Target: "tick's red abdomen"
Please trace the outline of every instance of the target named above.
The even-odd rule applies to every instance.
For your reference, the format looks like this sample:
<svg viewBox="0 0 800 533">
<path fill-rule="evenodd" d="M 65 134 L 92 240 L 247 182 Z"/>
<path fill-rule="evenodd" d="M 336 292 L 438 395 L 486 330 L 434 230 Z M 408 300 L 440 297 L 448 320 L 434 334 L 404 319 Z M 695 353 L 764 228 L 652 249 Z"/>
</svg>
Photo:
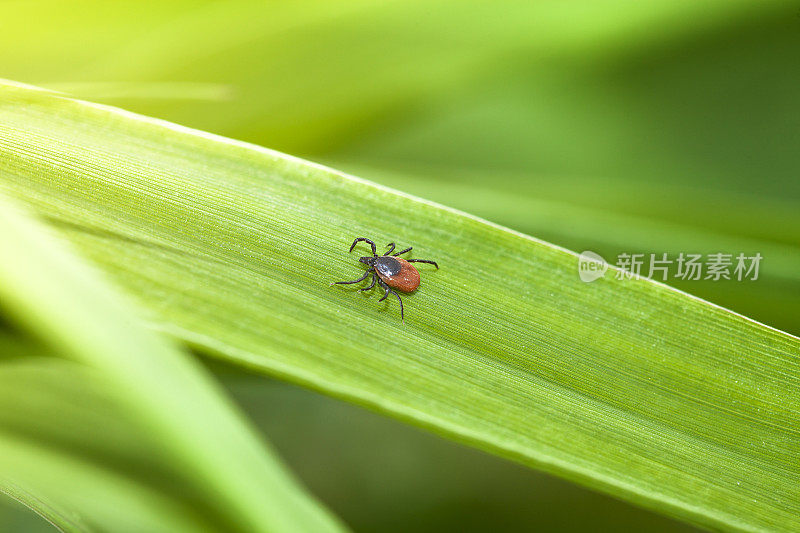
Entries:
<svg viewBox="0 0 800 533">
<path fill-rule="evenodd" d="M 400 265 L 400 271 L 392 275 L 388 275 L 379 269 L 376 269 L 378 276 L 391 288 L 404 292 L 411 292 L 418 288 L 420 281 L 420 276 L 416 268 L 407 261 L 398 257 L 393 257 Z"/>
</svg>

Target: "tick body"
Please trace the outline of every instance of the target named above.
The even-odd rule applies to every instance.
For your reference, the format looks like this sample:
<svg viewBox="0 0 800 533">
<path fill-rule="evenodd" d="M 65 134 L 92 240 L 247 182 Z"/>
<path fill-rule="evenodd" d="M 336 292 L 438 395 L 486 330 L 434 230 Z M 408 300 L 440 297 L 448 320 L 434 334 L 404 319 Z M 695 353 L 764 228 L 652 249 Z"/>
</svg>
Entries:
<svg viewBox="0 0 800 533">
<path fill-rule="evenodd" d="M 399 252 L 392 254 L 395 248 L 395 243 L 388 244 L 389 250 L 381 256 L 376 253 L 376 246 L 372 240 L 361 237 L 355 239 L 350 248 L 351 253 L 358 242 L 363 241 L 371 245 L 372 256 L 361 257 L 359 261 L 369 267 L 362 277 L 353 281 L 334 282 L 337 284 L 353 284 L 363 281 L 372 274 L 372 280 L 367 287 L 360 289 L 362 291 L 372 289 L 376 283 L 386 291 L 379 301 L 386 299 L 390 293 L 395 295 L 400 303 L 401 317 L 404 321 L 404 313 L 402 300 L 396 291 L 407 293 L 412 292 L 420 286 L 420 274 L 412 264 L 414 262 L 432 264 L 438 269 L 437 262 L 419 259 L 406 259 L 397 257 L 413 249 L 410 247 Z"/>
<path fill-rule="evenodd" d="M 417 289 L 420 283 L 420 275 L 416 268 L 406 260 L 402 258 L 389 256 L 380 256 L 376 258 L 366 258 L 374 260 L 374 269 L 380 279 L 393 289 L 406 293 L 411 292 Z"/>
</svg>

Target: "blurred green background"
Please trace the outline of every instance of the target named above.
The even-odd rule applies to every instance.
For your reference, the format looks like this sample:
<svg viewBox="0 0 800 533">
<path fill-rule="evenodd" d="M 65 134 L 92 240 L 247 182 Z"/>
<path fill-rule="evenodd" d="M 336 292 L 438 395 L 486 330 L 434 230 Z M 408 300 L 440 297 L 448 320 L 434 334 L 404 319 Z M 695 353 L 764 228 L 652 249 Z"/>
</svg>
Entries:
<svg viewBox="0 0 800 533">
<path fill-rule="evenodd" d="M 796 2 L 755 2 L 734 0 L 477 2 L 377 1 L 295 2 L 191 1 L 135 2 L 0 0 L 0 76 L 251 142 L 313 160 L 465 211 L 577 251 L 595 250 L 612 263 L 619 253 L 762 253 L 759 280 L 668 283 L 785 331 L 800 334 L 800 5 Z M 521 529 L 687 530 L 685 526 L 307 391 L 215 366 L 217 373 L 311 489 L 357 531 L 517 531 Z M 8 506 L 0 511 L 0 526 L 12 532 L 35 527 L 26 515 Z M 376 237 L 404 242 L 401 228 L 397 235 Z"/>
</svg>

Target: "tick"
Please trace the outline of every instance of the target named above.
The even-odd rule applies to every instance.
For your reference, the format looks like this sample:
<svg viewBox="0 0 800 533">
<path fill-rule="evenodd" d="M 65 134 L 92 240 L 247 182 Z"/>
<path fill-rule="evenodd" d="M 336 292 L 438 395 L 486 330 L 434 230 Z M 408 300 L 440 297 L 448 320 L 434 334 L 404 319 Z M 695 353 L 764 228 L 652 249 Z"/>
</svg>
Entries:
<svg viewBox="0 0 800 533">
<path fill-rule="evenodd" d="M 395 243 L 388 244 L 389 250 L 384 254 L 379 256 L 376 252 L 376 246 L 374 242 L 366 238 L 360 237 L 354 240 L 349 251 L 352 252 L 358 242 L 363 241 L 370 244 L 373 256 L 359 257 L 359 261 L 369 267 L 362 277 L 356 280 L 335 282 L 332 284 L 354 284 L 362 281 L 372 274 L 372 279 L 369 285 L 358 290 L 363 291 L 373 289 L 376 283 L 385 289 L 385 293 L 378 301 L 382 301 L 387 298 L 390 293 L 397 296 L 401 310 L 401 320 L 404 321 L 403 312 L 403 301 L 397 291 L 408 293 L 412 292 L 420 286 L 420 275 L 416 268 L 410 264 L 414 262 L 432 264 L 438 269 L 437 263 L 433 261 L 420 259 L 406 259 L 397 257 L 413 249 L 410 247 L 399 252 L 392 254 L 395 248 Z"/>
</svg>

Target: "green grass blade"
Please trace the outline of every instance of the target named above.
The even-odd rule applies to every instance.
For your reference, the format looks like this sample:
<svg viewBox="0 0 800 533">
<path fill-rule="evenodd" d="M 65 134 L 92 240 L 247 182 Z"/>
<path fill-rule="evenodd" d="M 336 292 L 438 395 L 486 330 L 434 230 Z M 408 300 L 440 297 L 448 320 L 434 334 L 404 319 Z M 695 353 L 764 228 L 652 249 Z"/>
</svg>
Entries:
<svg viewBox="0 0 800 533">
<path fill-rule="evenodd" d="M 66 529 L 132 531 L 332 531 L 340 528 L 314 501 L 306 497 L 194 361 L 137 323 L 127 306 L 98 280 L 97 272 L 89 271 L 0 197 L 0 300 L 12 319 L 49 347 L 44 356 L 30 357 L 33 350 L 5 338 L 0 367 L 0 473 L 37 497 L 37 501 L 0 482 L 5 491 Z M 58 504 L 80 518 L 78 522 L 53 509 Z"/>
<path fill-rule="evenodd" d="M 356 175 L 370 175 L 382 183 L 436 201 L 449 202 L 452 206 L 574 250 L 592 250 L 613 263 L 619 253 L 669 253 L 670 258 L 687 251 L 761 253 L 765 259 L 761 264 L 758 283 L 749 283 L 668 279 L 672 285 L 793 334 L 800 332 L 800 301 L 796 296 L 800 291 L 800 211 L 788 201 L 781 202 L 705 190 L 701 187 L 691 188 L 672 185 L 667 190 L 642 184 L 618 183 L 598 178 L 548 180 L 540 177 L 506 176 L 498 172 L 481 174 L 462 169 L 433 168 L 392 173 L 364 166 Z M 706 212 L 710 204 L 722 212 L 747 214 L 740 219 L 713 219 L 716 214 Z M 624 213 L 624 205 L 637 206 L 638 212 Z M 675 206 L 680 206 L 681 212 L 675 213 Z"/>
<path fill-rule="evenodd" d="M 46 219 L 149 310 L 152 324 L 207 353 L 345 398 L 484 449 L 554 473 L 628 500 L 711 528 L 792 530 L 800 527 L 800 436 L 799 339 L 649 280 L 615 280 L 612 272 L 590 285 L 578 280 L 575 254 L 461 213 L 264 149 L 116 110 L 9 85 L 0 89 L 0 168 L 3 188 Z M 407 323 L 401 324 L 396 303 L 328 283 L 358 277 L 362 269 L 346 248 L 357 235 L 414 247 L 415 257 L 439 260 L 440 270 L 422 268 L 423 284 L 416 294 L 405 297 Z"/>
</svg>

